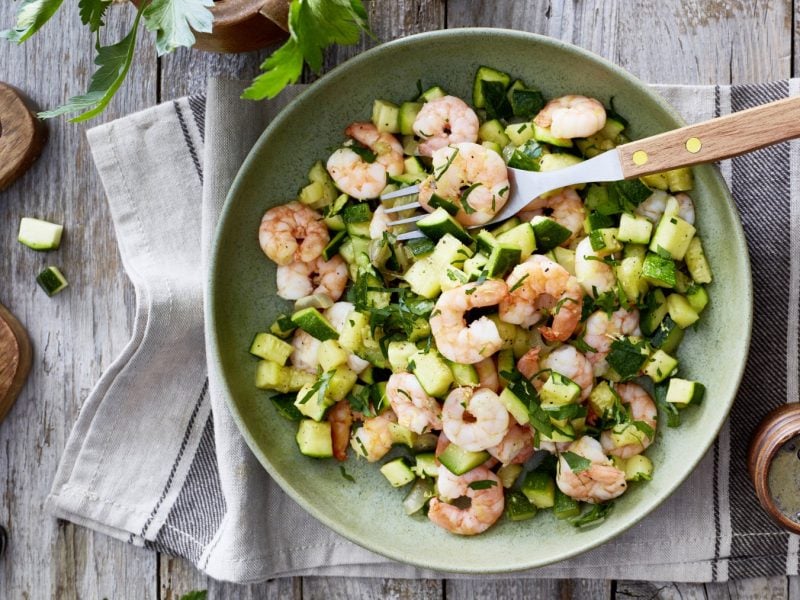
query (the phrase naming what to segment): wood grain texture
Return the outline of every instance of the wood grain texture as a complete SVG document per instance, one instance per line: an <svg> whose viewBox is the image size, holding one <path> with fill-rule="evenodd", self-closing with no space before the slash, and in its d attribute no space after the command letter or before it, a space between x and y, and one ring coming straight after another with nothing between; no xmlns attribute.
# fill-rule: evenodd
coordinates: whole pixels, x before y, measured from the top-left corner
<svg viewBox="0 0 800 600"><path fill-rule="evenodd" d="M15 316L10 313L4 306L0 305L0 423L14 403L26 380L31 367L32 353L30 342L26 332Z"/></svg>
<svg viewBox="0 0 800 600"><path fill-rule="evenodd" d="M7 84L0 82L0 192L25 172L37 159L46 140L46 129L41 121L37 119L29 106L27 100L19 90Z"/></svg>
<svg viewBox="0 0 800 600"><path fill-rule="evenodd" d="M390 598L394 600L438 600L444 597L442 581L430 580L417 581L398 579L384 579L329 577L304 577L302 585L302 594L303 600L370 600L376 598Z"/></svg>
<svg viewBox="0 0 800 600"><path fill-rule="evenodd" d="M554 598L559 598L563 600L601 600L611 598L611 581L605 581L580 579L575 580L539 579L510 578L506 579L482 580L447 580L445 598L455 600L481 600L495 597L499 600L508 600L522 598L533 600L548 600Z"/></svg>
<svg viewBox="0 0 800 600"><path fill-rule="evenodd" d="M621 582L617 584L614 600L630 600L634 599L661 600L781 600L794 597L789 595L789 586L786 577L774 577L770 578L760 578L722 583L697 584L658 582Z"/></svg>
<svg viewBox="0 0 800 600"><path fill-rule="evenodd" d="M153 600L157 597L154 554L71 524L59 523L43 510L62 450L83 401L99 376L128 342L134 305L130 287L122 269L104 193L94 169L84 137L85 126L76 126L61 119L49 122L50 140L33 168L0 194L0 249L0 301L16 315L29 332L35 360L28 383L0 428L0 520L9 531L10 543L0 567L0 599L89 598L139 598ZM52 108L74 94L84 92L93 69L93 38L80 24L76 2L65 2L61 12L40 33L20 47L0 40L0 79L25 90L39 107ZM155 53L151 45L140 45L129 78L101 121L115 118L154 104L156 84ZM66 225L62 247L56 252L44 254L30 250L15 241L19 221L22 216L38 217ZM48 264L57 264L72 283L66 291L50 299L35 283L36 274ZM127 6L114 6L109 16L110 38L121 39L133 16ZM17 2L0 3L0 24L10 24ZM87 354L74 353L77 347L93 349Z"/></svg>
<svg viewBox="0 0 800 600"><path fill-rule="evenodd" d="M722 160L800 136L800 97L793 97L759 106L705 122L691 125L644 139L634 141L618 147L623 173L626 178L630 178L692 165ZM696 141L696 146L692 147L690 141Z"/></svg>

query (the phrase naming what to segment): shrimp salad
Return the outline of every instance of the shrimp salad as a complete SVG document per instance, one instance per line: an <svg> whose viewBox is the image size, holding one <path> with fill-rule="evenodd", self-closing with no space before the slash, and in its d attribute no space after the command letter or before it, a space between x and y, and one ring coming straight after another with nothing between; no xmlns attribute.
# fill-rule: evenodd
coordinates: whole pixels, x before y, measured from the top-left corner
<svg viewBox="0 0 800 600"><path fill-rule="evenodd" d="M503 72L482 66L476 74L471 104L436 86L401 104L376 99L371 120L348 125L342 145L313 167L297 199L266 210L257 233L261 249L277 266L277 293L288 309L254 339L249 352L257 356L256 387L270 392L277 414L298 423L296 441L303 456L337 460L344 478L353 481L343 462L351 459L378 462L388 485L404 489L403 509L456 535L477 535L501 520L524 521L545 510L580 527L602 522L616 497L652 478L654 466L646 454L662 426L679 426L683 410L703 400L703 384L680 377L678 346L706 308L712 275L695 224L692 171L683 168L634 180L566 187L533 199L519 215L485 228L509 198L508 166L540 172L567 167L627 142L625 119L596 99L573 94L546 100L541 92ZM414 225L392 223L420 212L432 213L418 224L425 236L400 242L397 237ZM416 184L416 195L381 201L379 196ZM391 209L417 200L419 208Z"/></svg>

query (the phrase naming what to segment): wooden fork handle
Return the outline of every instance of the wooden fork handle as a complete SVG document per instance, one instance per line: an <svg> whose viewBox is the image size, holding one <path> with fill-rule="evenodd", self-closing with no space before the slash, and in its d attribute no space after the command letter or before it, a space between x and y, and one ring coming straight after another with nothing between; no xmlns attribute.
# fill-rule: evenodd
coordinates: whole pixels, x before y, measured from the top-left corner
<svg viewBox="0 0 800 600"><path fill-rule="evenodd" d="M763 105L625 144L618 147L623 172L625 179L697 164L721 160L794 138L800 137L800 95Z"/></svg>

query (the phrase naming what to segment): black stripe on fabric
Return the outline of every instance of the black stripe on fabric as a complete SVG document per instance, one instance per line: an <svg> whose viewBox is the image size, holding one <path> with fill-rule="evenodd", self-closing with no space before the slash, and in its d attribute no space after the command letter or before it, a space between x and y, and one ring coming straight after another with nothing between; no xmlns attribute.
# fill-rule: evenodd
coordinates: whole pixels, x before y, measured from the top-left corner
<svg viewBox="0 0 800 600"><path fill-rule="evenodd" d="M720 449L719 436L715 439L713 450L713 509L715 533L714 548L714 558L712 562L712 581L718 581L718 565L720 557L721 533L720 508L719 477L719 459ZM721 116L721 109L720 88L717 84L714 91L714 118Z"/></svg>
<svg viewBox="0 0 800 600"><path fill-rule="evenodd" d="M176 458L173 463L172 467L163 491L159 499L142 529L140 536L144 538L147 530L153 520L171 488L175 474L180 464L186 449L189 438L193 430L195 421L200 407L208 391L208 378L206 378L203 387L194 407L188 423Z"/></svg>
<svg viewBox="0 0 800 600"><path fill-rule="evenodd" d="M751 347L742 383L730 415L730 446L729 490L732 534L729 578L734 579L785 574L788 534L775 525L758 504L747 474L747 443L760 420L768 411L786 402L786 360L790 265L789 248L790 181L788 144L784 143L732 159L732 187L748 243L752 267L755 304ZM733 86L731 90L731 111L738 111L788 96L788 81L769 84Z"/></svg>
<svg viewBox="0 0 800 600"><path fill-rule="evenodd" d="M203 175L202 168L197 151L189 132L187 124L179 103L176 99L173 104L176 113L178 117L179 122L184 138L186 144L193 162L201 184L203 184Z"/></svg>
<svg viewBox="0 0 800 600"><path fill-rule="evenodd" d="M188 99L189 106L191 111L196 125L203 143L205 142L205 118L206 96L205 94L199 94L197 95L189 96Z"/></svg>

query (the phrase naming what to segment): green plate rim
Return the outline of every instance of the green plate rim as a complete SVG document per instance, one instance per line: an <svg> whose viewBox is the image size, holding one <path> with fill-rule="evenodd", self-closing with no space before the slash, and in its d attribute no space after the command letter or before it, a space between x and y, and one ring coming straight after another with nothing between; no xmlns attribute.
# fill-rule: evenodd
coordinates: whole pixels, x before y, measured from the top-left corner
<svg viewBox="0 0 800 600"><path fill-rule="evenodd" d="M736 371L734 392L725 405L713 434L708 436L703 448L682 478L676 478L657 501L652 502L627 522L608 532L606 538L582 544L578 541L573 548L552 559L519 561L508 568L460 569L447 564L445 559L436 564L418 562L412 557L392 553L390 543L380 544L352 534L333 519L328 518L273 469L269 459L259 448L242 415L233 401L230 387L225 379L219 358L221 350L219 345L216 297L214 284L220 263L220 232L230 215L246 172L255 166L257 151L276 128L293 118L293 108L308 101L310 91L325 85L343 71L381 54L396 52L405 46L434 38L484 35L500 39L509 38L552 46L583 61L587 61L612 72L653 99L662 109L679 123L685 123L681 116L655 91L628 71L593 53L566 42L538 34L505 29L485 28L460 28L420 33L385 43L366 51L338 66L312 84L272 121L254 145L236 176L227 196L214 233L205 293L206 316L205 323L206 345L209 351L209 369L213 369L221 386L220 390L239 430L253 453L272 478L289 496L315 518L350 541L390 559L422 568L454 573L493 574L516 572L565 560L604 544L613 539L637 523L669 498L702 459L717 437L729 414L742 379L749 352L752 332L753 302L752 272L747 243L739 214L726 182L716 167L709 165L694 167L708 170L724 191L726 202L734 214L734 226L732 234L738 247L744 249L745 287L746 314L745 351Z"/></svg>

